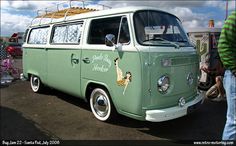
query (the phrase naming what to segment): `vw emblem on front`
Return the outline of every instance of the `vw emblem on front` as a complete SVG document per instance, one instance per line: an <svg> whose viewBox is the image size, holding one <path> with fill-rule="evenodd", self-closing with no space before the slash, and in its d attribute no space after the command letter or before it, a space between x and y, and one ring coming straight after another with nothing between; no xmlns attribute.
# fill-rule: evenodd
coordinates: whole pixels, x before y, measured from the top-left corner
<svg viewBox="0 0 236 146"><path fill-rule="evenodd" d="M184 106L186 102L184 98L185 97L181 97L178 102L179 102L179 106L182 107Z"/></svg>
<svg viewBox="0 0 236 146"><path fill-rule="evenodd" d="M190 72L187 76L187 83L188 85L192 85L193 83L193 74Z"/></svg>

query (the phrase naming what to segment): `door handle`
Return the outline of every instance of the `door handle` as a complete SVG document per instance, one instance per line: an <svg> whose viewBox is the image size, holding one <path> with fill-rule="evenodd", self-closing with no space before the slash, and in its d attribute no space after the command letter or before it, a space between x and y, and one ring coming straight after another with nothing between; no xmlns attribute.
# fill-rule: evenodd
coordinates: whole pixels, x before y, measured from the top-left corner
<svg viewBox="0 0 236 146"><path fill-rule="evenodd" d="M90 59L86 57L87 58L82 59L84 63L90 64L88 63L90 63Z"/></svg>
<svg viewBox="0 0 236 146"><path fill-rule="evenodd" d="M73 65L74 64L78 64L79 62L79 60L75 54L71 54L71 64Z"/></svg>
<svg viewBox="0 0 236 146"><path fill-rule="evenodd" d="M73 64L78 64L79 63L79 59L74 58L70 60L72 61L71 62L75 63Z"/></svg>

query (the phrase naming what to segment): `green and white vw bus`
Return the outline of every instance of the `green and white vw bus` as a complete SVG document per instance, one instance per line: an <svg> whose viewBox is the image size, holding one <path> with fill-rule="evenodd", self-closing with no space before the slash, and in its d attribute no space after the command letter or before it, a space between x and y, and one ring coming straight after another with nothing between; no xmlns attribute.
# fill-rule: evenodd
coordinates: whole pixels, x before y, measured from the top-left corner
<svg viewBox="0 0 236 146"><path fill-rule="evenodd" d="M149 7L129 7L91 12L60 18L50 22L38 25L31 25L28 29L25 43L23 46L23 74L30 82L33 92L39 92L45 85L83 99L90 103L92 112L97 119L103 121L112 120L117 113L139 120L157 122L169 120L184 116L197 107L201 102L202 98L197 91L197 85L199 69L199 61L198 56L194 47L190 45L188 38L182 27L179 19L174 15Z"/></svg>

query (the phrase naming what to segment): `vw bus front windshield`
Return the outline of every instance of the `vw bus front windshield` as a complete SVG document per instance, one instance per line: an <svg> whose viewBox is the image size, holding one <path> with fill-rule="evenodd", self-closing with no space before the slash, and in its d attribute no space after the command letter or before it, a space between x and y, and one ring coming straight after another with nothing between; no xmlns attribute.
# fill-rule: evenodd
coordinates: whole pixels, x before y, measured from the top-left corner
<svg viewBox="0 0 236 146"><path fill-rule="evenodd" d="M160 46L158 45L165 46L182 46L187 47L191 46L191 45L188 38L181 25L181 23L178 18L170 14L158 11L152 11L148 10L146 11L139 11L134 14L134 21L136 36L136 38L139 44L143 45L147 45Z"/></svg>

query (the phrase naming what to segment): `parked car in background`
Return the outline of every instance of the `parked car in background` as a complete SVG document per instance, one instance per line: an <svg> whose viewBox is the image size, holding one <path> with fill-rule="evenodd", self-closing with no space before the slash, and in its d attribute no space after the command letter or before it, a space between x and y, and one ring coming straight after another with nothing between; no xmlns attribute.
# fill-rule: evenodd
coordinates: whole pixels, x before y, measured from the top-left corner
<svg viewBox="0 0 236 146"><path fill-rule="evenodd" d="M5 50L6 48L7 53L14 57L18 56L22 56L22 44L13 42L7 42L6 45Z"/></svg>
<svg viewBox="0 0 236 146"><path fill-rule="evenodd" d="M14 42L18 43L23 44L24 32L15 32L15 34L14 32L10 38L9 37L9 42Z"/></svg>

